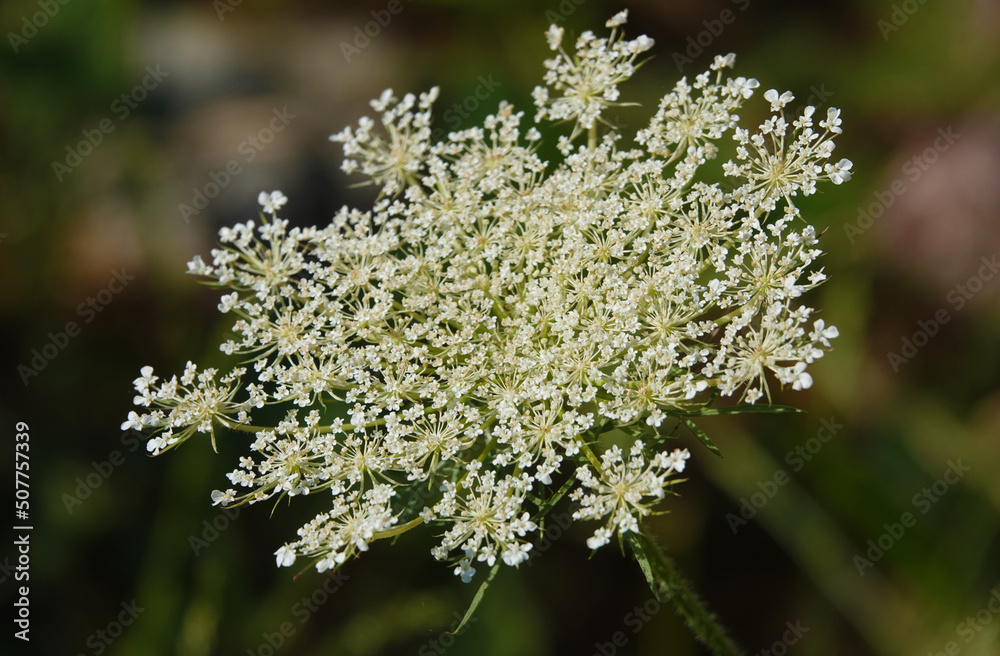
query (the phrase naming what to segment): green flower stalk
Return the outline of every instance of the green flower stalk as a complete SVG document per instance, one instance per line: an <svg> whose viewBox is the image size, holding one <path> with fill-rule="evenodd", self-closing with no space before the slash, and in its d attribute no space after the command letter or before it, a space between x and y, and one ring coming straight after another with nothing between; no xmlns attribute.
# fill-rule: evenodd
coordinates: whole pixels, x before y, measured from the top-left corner
<svg viewBox="0 0 1000 656"><path fill-rule="evenodd" d="M124 426L147 430L154 455L222 427L246 433L250 446L224 488L211 495L221 505L319 494L322 511L274 554L280 567L307 558L320 571L336 568L377 540L424 526L441 536L431 555L470 582L480 564L517 566L528 558L539 525L557 500L567 494L578 503L573 519L596 525L587 547L597 550L615 538L646 546L642 523L682 474L690 452L675 445L669 425L683 423L707 440L689 418L718 411L707 407L719 396L736 396L746 410L770 394L768 380L802 390L813 383L807 367L824 354L837 333L800 302L802 294L823 281L815 229L800 218L795 199L813 193L818 182L848 180L851 162L830 163L841 121L835 108L814 126L814 107L786 118L791 93L766 92L772 115L754 130L740 128L737 112L759 87L755 79L725 76L736 56L717 56L709 71L676 84L630 147L604 117L653 40L623 38L624 12L611 19L606 39L585 31L567 53L561 28L552 25L546 36L555 56L546 63L545 85L535 89L536 124L524 129L524 114L505 101L482 125L431 140L432 107L438 90L398 98L390 89L370 104L377 114L330 138L343 145L345 172L362 174L382 192L371 211L343 208L326 227L292 228L279 215L287 199L279 192L260 194L261 218L222 230L210 264L195 256L188 272L226 291L218 308L235 316L234 336L220 347L249 364L221 374L189 363L181 377L159 378L147 366L135 383L142 414L132 412ZM720 168L735 184L724 187L696 180L728 135L736 141L735 158ZM556 139L561 162L544 162L537 153L548 120L571 126ZM254 425L253 416L266 405L287 411L277 426ZM632 437L630 446L605 446L597 437L618 428ZM650 571L667 572L662 557Z"/></svg>

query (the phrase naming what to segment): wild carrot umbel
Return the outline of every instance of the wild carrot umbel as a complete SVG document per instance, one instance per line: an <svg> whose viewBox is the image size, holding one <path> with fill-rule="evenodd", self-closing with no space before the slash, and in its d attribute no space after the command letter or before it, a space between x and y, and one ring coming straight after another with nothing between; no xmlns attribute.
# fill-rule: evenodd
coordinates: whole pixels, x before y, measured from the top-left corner
<svg viewBox="0 0 1000 656"><path fill-rule="evenodd" d="M801 218L794 202L828 179L837 185L849 178L850 161L830 162L841 121L834 108L815 124L812 106L793 118L783 115L791 93L765 92L772 115L755 129L739 128L737 112L759 85L753 78L727 76L735 55L717 56L709 71L675 85L630 147L604 117L653 40L623 38L624 12L608 22L609 37L584 32L569 52L556 25L546 35L555 57L546 62L545 85L535 89L535 124L525 129L524 114L505 101L483 124L431 141L432 107L438 91L400 97L388 90L370 104L377 114L330 138L343 144L345 172L362 174L382 192L371 211L343 208L326 227L292 228L279 216L287 199L279 192L260 194L261 219L223 229L209 264L195 256L188 271L227 291L218 308L235 316L234 335L220 349L251 363L223 373L189 364L180 377L160 378L147 366L135 384L144 414L131 413L125 425L150 431L149 450L156 454L222 427L248 435L249 448L223 489L211 493L217 505L321 494L320 513L274 554L282 567L306 557L321 571L339 566L378 540L426 524L441 537L432 554L468 582L479 563L516 566L528 559L539 523L564 494L578 502L573 519L595 523L590 549L641 533L643 521L683 473L690 451L676 447L670 426L691 423L718 397L736 397L744 410L769 397L769 382L804 389L813 383L807 367L822 356L838 333L801 302L802 294L823 281L815 229ZM724 187L696 179L718 154L717 141L735 138L735 158L720 167L735 183ZM556 140L562 161L542 162L537 150L550 119L569 126ZM253 415L268 404L287 411L276 426L255 425ZM613 429L630 437L624 449L600 438Z"/></svg>

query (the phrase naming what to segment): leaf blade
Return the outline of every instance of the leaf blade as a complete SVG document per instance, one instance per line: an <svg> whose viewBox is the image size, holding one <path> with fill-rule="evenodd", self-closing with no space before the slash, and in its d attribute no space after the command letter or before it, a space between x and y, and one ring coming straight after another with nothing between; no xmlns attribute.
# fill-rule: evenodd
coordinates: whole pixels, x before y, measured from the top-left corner
<svg viewBox="0 0 1000 656"><path fill-rule="evenodd" d="M463 628L471 617L482 600L486 590L493 579L499 570L501 563L497 562L492 568L487 577L480 586L470 605L458 626L451 633L451 635L457 635Z"/></svg>
<svg viewBox="0 0 1000 656"><path fill-rule="evenodd" d="M680 419L695 436L701 442L714 453L720 457L723 457L721 452L718 447L714 444L705 432L686 416L681 416Z"/></svg>
<svg viewBox="0 0 1000 656"><path fill-rule="evenodd" d="M675 414L682 418L686 416L711 416L741 414L805 414L804 410L790 406L774 405L759 405L741 404L743 405L730 406L718 408L704 408L694 411L676 412Z"/></svg>

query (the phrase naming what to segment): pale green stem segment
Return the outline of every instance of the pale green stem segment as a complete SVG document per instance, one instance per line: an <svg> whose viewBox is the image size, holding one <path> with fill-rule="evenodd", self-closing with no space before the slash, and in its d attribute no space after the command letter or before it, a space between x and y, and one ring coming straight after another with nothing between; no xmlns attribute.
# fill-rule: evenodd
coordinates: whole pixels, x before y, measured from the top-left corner
<svg viewBox="0 0 1000 656"><path fill-rule="evenodd" d="M734 644L712 614L691 590L670 558L647 536L634 532L626 532L625 538L636 557L651 589L660 601L671 601L688 626L700 641L704 643L715 656L740 656L744 653Z"/></svg>
<svg viewBox="0 0 1000 656"><path fill-rule="evenodd" d="M402 525L380 532L374 533L372 540L382 539L397 536L425 522L422 517L418 517Z"/></svg>
<svg viewBox="0 0 1000 656"><path fill-rule="evenodd" d="M585 455L599 474L603 474L603 468L599 459L588 444L578 437L577 439L580 443L580 449Z"/></svg>

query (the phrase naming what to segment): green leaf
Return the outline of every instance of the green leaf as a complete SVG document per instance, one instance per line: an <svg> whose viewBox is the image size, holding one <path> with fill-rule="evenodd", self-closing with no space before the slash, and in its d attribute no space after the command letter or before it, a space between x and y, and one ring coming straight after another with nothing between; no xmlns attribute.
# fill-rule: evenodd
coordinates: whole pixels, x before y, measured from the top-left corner
<svg viewBox="0 0 1000 656"><path fill-rule="evenodd" d="M719 408L704 408L694 411L680 412L674 413L682 418L685 416L711 416L737 414L776 414L805 413L801 409L788 406L774 405L756 405L744 404L742 405L730 406Z"/></svg>
<svg viewBox="0 0 1000 656"><path fill-rule="evenodd" d="M278 504L286 497L287 492L283 492L279 495L278 495L272 508L270 515L270 517L273 517L273 514L277 508Z"/></svg>
<svg viewBox="0 0 1000 656"><path fill-rule="evenodd" d="M729 638L714 616L692 590L672 561L648 536L630 531L625 534L625 538L632 550L655 597L662 602L671 601L675 609L695 635L716 656L740 656L742 652Z"/></svg>
<svg viewBox="0 0 1000 656"><path fill-rule="evenodd" d="M718 398L720 394L720 389L717 387L713 387L712 391L708 400L706 401L705 406L706 408L711 406Z"/></svg>
<svg viewBox="0 0 1000 656"><path fill-rule="evenodd" d="M473 599L470 606L456 629L450 633L453 635L459 633L467 622L472 616L480 603L484 595L487 588L499 570L501 563L498 561L493 567L487 577L483 582Z"/></svg>
<svg viewBox="0 0 1000 656"><path fill-rule="evenodd" d="M549 512L563 497L573 486L576 482L575 476L570 476L560 489L547 499L538 504L538 511L533 519L536 522L542 522Z"/></svg>
<svg viewBox="0 0 1000 656"><path fill-rule="evenodd" d="M702 443L718 456L722 457L722 453L714 443L710 439L705 432L685 416L681 416L680 419Z"/></svg>
<svg viewBox="0 0 1000 656"><path fill-rule="evenodd" d="M669 599L663 595L664 586L658 583L642 544L635 536L630 535L627 539L629 544L646 579L654 595L660 602L664 602Z"/></svg>
<svg viewBox="0 0 1000 656"><path fill-rule="evenodd" d="M630 425L619 427L616 429L635 439L645 439L656 434L652 431L639 424L630 424Z"/></svg>

